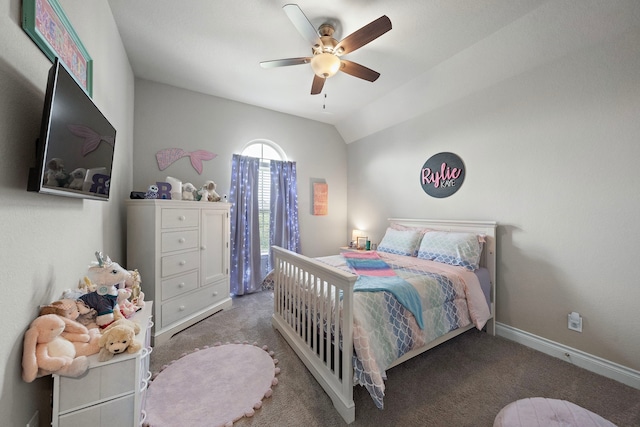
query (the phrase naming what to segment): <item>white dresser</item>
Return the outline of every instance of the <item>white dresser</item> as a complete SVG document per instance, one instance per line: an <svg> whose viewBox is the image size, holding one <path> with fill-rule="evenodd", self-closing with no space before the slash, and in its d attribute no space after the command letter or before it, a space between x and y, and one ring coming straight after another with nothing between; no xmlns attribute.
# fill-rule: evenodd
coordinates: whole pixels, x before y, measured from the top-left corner
<svg viewBox="0 0 640 427"><path fill-rule="evenodd" d="M141 426L146 416L144 409L144 400L151 373L149 369L149 356L151 352L150 340L152 301L147 301L145 307L136 313L132 319L140 325L141 329L136 338L144 347L135 354L120 354L105 362L98 362L98 353L88 357L90 362L88 370L83 376L76 378L66 377L54 374L53 381L52 427L114 427Z"/></svg>
<svg viewBox="0 0 640 427"><path fill-rule="evenodd" d="M218 202L199 202L168 200L127 200L127 268L140 271L145 299L155 300L153 340L154 345L164 342L176 333L221 310L231 307L229 272L230 235L229 216L230 204Z"/></svg>

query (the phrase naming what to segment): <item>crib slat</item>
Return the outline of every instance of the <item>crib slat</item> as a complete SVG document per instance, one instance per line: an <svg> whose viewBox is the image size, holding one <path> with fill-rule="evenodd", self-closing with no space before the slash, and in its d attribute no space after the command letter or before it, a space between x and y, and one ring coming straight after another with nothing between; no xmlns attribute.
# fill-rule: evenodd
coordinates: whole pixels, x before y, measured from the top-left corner
<svg viewBox="0 0 640 427"><path fill-rule="evenodd" d="M307 367L327 392L345 420L355 420L355 405L353 399L353 334L353 288L357 275L324 264L278 247L272 247L275 259L274 286L274 306L273 325L279 330Z"/></svg>

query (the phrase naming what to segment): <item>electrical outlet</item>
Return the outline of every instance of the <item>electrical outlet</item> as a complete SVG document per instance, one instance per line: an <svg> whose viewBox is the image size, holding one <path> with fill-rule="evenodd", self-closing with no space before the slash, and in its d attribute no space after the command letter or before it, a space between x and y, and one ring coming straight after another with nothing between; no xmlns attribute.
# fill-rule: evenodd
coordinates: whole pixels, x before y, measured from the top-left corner
<svg viewBox="0 0 640 427"><path fill-rule="evenodd" d="M573 312L568 315L568 329L573 330L578 332L582 332L582 317L577 312Z"/></svg>
<svg viewBox="0 0 640 427"><path fill-rule="evenodd" d="M26 425L26 427L39 427L39 411L36 410L36 411L33 415L29 421Z"/></svg>

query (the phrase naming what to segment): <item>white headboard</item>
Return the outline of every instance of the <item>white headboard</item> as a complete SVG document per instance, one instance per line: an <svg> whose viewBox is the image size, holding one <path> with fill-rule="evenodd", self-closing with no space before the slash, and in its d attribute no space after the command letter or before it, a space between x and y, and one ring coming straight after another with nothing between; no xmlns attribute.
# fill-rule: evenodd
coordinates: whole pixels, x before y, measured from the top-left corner
<svg viewBox="0 0 640 427"><path fill-rule="evenodd" d="M398 224L409 227L414 227L425 228L442 231L459 232L465 232L485 235L486 240L480 262L480 266L488 269L491 280L491 300L495 306L496 288L496 238L497 222L491 221L442 220L421 219L388 218L388 222ZM495 315L492 306L492 314Z"/></svg>

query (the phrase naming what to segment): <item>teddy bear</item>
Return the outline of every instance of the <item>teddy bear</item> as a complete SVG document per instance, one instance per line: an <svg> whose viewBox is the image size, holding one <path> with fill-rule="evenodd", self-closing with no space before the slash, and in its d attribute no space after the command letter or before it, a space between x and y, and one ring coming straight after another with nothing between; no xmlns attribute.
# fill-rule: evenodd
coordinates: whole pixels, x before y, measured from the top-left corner
<svg viewBox="0 0 640 427"><path fill-rule="evenodd" d="M83 168L77 168L71 172L69 178L68 188L78 190L83 190L84 180L88 169Z"/></svg>
<svg viewBox="0 0 640 427"><path fill-rule="evenodd" d="M77 377L83 374L88 369L89 361L86 356L78 356L72 343L61 336L66 324L62 317L55 314L45 314L34 319L25 333L24 338L22 365L22 377L24 381L29 383L40 377L54 373L64 376Z"/></svg>
<svg viewBox="0 0 640 427"><path fill-rule="evenodd" d="M47 169L45 173L44 184L48 186L57 187L61 187L65 186L68 182L69 175L65 172L64 167L64 163L62 159L58 158L51 158L46 164Z"/></svg>
<svg viewBox="0 0 640 427"><path fill-rule="evenodd" d="M66 289L61 295L60 299L70 299L75 301L78 313L77 317L75 320L88 328L86 329L98 328L96 321L96 317L97 315L96 310L88 306L80 297L86 293L95 291L95 287L87 277L80 280L77 289Z"/></svg>
<svg viewBox="0 0 640 427"><path fill-rule="evenodd" d="M97 314L96 310L88 306L84 301L80 299L76 299L75 301L77 308L79 314L76 321L88 328L86 329L98 328L96 321Z"/></svg>
<svg viewBox="0 0 640 427"><path fill-rule="evenodd" d="M87 356L98 353L100 333L97 327L90 329L76 321L80 314L77 307L76 301L69 299L62 299L40 307L39 315L54 314L60 316L66 325L60 336L69 341L74 345L77 356Z"/></svg>
<svg viewBox="0 0 640 427"><path fill-rule="evenodd" d="M111 323L123 317L120 311L117 303L118 291L116 285L124 282L129 277L130 273L118 264L110 260L108 256L104 257L100 251L95 253L98 262L89 267L88 277L92 284L87 286L90 288L95 285L95 291L84 294L78 297L97 312L96 321L97 325L103 329Z"/></svg>
<svg viewBox="0 0 640 427"><path fill-rule="evenodd" d="M100 362L111 360L115 354L130 353L135 353L142 348L142 344L134 338L140 331L140 327L137 323L127 319L119 319L103 330L99 343L100 347L98 358Z"/></svg>
<svg viewBox="0 0 640 427"><path fill-rule="evenodd" d="M182 200L194 201L196 196L197 190L195 186L191 183L187 182L182 185Z"/></svg>
<svg viewBox="0 0 640 427"><path fill-rule="evenodd" d="M221 198L215 190L216 189L216 185L214 181L209 180L205 182L200 191L202 196L201 200L212 202L217 202L221 200Z"/></svg>

